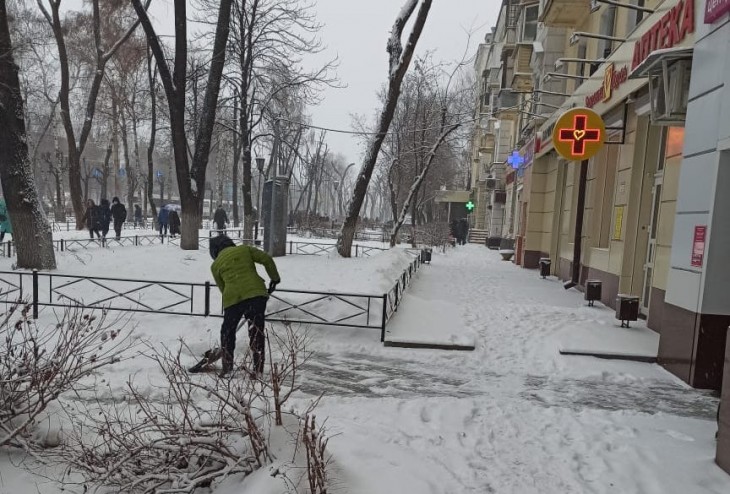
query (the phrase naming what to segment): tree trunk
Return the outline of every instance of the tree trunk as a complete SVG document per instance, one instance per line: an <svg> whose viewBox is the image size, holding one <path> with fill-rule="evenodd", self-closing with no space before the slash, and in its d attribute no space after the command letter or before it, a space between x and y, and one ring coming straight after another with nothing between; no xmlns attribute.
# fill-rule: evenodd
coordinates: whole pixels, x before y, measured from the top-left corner
<svg viewBox="0 0 730 494"><path fill-rule="evenodd" d="M337 251L343 257L350 257L352 244L357 227L359 215L380 150L389 128L394 115L400 93L401 83L408 69L414 51L421 34L431 6L432 0L422 0L405 48L401 44L401 36L404 28L418 4L418 0L408 0L402 9L395 22L387 47L390 59L389 68L389 81L386 99L378 122L377 131L368 147L362 168L357 178L353 194L347 209L347 214L337 241Z"/></svg>
<svg viewBox="0 0 730 494"><path fill-rule="evenodd" d="M229 29L232 0L221 0L219 9L211 60L203 107L201 112L200 123L196 128L194 152L191 167L188 158L188 146L185 123L185 96L187 65L187 0L174 0L175 32L175 43L173 69L172 74L164 52L147 13L139 0L132 0L133 6L143 26L150 47L156 59L168 103L173 150L175 159L175 168L182 209L182 223L180 247L184 250L195 250L199 249L198 236L205 193L205 179L224 64Z"/></svg>
<svg viewBox="0 0 730 494"><path fill-rule="evenodd" d="M157 211L154 199L154 162L153 157L156 135L156 90L156 69L153 71L152 62L152 56L149 52L149 45L148 47L147 65L148 73L148 80L150 92L149 96L150 98L151 117L150 130L150 137L147 149L147 169L146 196L150 206L153 220L156 226L157 218ZM146 220L147 208L145 204L144 214Z"/></svg>
<svg viewBox="0 0 730 494"><path fill-rule="evenodd" d="M239 228L239 215L238 192L238 184L239 180L238 165L240 159L241 151L238 141L237 129L236 128L238 124L238 96L234 95L234 112L232 126L233 124L232 138L233 136L233 158L232 181L232 196L233 218L233 223L235 228Z"/></svg>
<svg viewBox="0 0 730 494"><path fill-rule="evenodd" d="M18 71L18 67L14 62L5 0L0 0L0 129L0 176L8 214L14 228L13 239L16 245L18 267L29 269L56 269L56 264L50 226L40 204L29 159L23 105Z"/></svg>

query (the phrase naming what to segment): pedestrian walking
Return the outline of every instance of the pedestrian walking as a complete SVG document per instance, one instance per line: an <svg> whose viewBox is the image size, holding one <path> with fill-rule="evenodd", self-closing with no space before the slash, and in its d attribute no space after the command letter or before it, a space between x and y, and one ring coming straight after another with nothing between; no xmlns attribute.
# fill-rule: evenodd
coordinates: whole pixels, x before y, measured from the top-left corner
<svg viewBox="0 0 730 494"><path fill-rule="evenodd" d="M162 206L159 212L158 217L158 223L159 227L160 235L167 235L168 231L169 211L165 206Z"/></svg>
<svg viewBox="0 0 730 494"><path fill-rule="evenodd" d="M97 205L97 215L96 219L98 223L97 230L101 231L102 238L105 239L108 233L112 218L110 206L108 199L102 198L98 207Z"/></svg>
<svg viewBox="0 0 730 494"><path fill-rule="evenodd" d="M177 235L181 234L180 226L181 228L181 221L177 211L173 209L169 213L169 226L170 234L173 238Z"/></svg>
<svg viewBox="0 0 730 494"><path fill-rule="evenodd" d="M142 215L142 211L141 207L137 204L133 207L135 208L134 213L134 228L142 228L144 224L143 221Z"/></svg>
<svg viewBox="0 0 730 494"><path fill-rule="evenodd" d="M0 243L2 243L6 234L13 235L12 226L5 201L4 199L0 199Z"/></svg>
<svg viewBox="0 0 730 494"><path fill-rule="evenodd" d="M87 199L87 207L84 215L83 220L88 230L89 230L90 238L94 240L94 234L96 234L97 238L101 238L100 229L100 223L98 219L99 210L92 199Z"/></svg>
<svg viewBox="0 0 730 494"><path fill-rule="evenodd" d="M468 237L469 230L469 226L468 219L464 218L463 217L460 221L461 243L461 245L466 245Z"/></svg>
<svg viewBox="0 0 730 494"><path fill-rule="evenodd" d="M225 229L228 222L228 218L226 213L221 204L219 204L214 214L214 222L218 231L219 231L219 235L223 235Z"/></svg>
<svg viewBox="0 0 730 494"><path fill-rule="evenodd" d="M127 211L124 205L120 203L118 196L112 199L111 214L113 221L114 229L116 237L116 240L120 240L122 227L127 217Z"/></svg>
<svg viewBox="0 0 730 494"><path fill-rule="evenodd" d="M224 315L221 331L222 368L220 377L227 375L233 369L233 358L236 341L236 330L242 317L249 321L249 344L253 357L253 368L250 373L255 376L260 376L264 369L266 344L265 331L265 312L268 298L280 282L280 278L274 259L263 251L247 245L236 246L230 238L222 234L210 239L210 253L213 260L211 271L223 299ZM257 273L256 264L263 264L270 281L267 291L264 280Z"/></svg>

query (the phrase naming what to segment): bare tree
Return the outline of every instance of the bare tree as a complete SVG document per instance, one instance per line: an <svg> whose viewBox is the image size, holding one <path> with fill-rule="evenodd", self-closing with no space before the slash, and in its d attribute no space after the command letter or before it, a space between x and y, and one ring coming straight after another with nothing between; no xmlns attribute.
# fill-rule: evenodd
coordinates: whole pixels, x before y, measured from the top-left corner
<svg viewBox="0 0 730 494"><path fill-rule="evenodd" d="M221 0L219 9L208 79L205 92L205 99L195 137L194 153L191 162L188 157L188 141L186 133L185 108L187 61L188 46L187 41L187 7L186 0L175 0L175 53L172 71L164 51L145 9L140 0L131 1L142 23L151 50L155 57L167 99L168 104L176 173L182 209L181 249L195 250L199 248L198 235L205 192L205 179L211 145L229 30L231 7L234 0Z"/></svg>
<svg viewBox="0 0 730 494"><path fill-rule="evenodd" d="M364 162L357 179L353 193L347 208L347 214L337 241L337 252L344 257L350 257L352 244L356 230L360 212L378 157L383 142L387 133L397 105L402 81L407 71L417 43L420 37L431 7L432 0L407 0L399 13L393 26L387 46L387 50L389 54L389 65L388 88L385 103L379 117L376 134L372 138L364 158ZM418 12L405 46L403 47L401 38L406 24L418 6Z"/></svg>
<svg viewBox="0 0 730 494"><path fill-rule="evenodd" d="M52 29L57 46L61 77L59 96L61 111L61 119L67 137L69 165L69 190L76 220L77 228L83 228L84 205L82 199L80 164L80 159L91 133L97 100L107 64L121 46L132 34L140 21L134 20L127 30L119 33L109 29L102 29L102 11L99 0L91 0L92 8L91 22L93 34L94 66L93 78L86 97L86 110L78 137L73 124L70 101L71 87L68 50L66 40L68 32L61 19L61 0L47 0L50 10L48 10L43 0L37 0L39 8ZM108 19L115 15L119 15L120 4L116 3L105 4L104 19ZM110 27L105 22L103 27ZM151 0L147 0L147 7Z"/></svg>
<svg viewBox="0 0 730 494"><path fill-rule="evenodd" d="M17 265L22 268L55 269L56 265L51 229L40 203L31 165L29 160L26 129L24 118L25 114L17 66L14 61L6 5L6 0L0 0L0 130L0 177L8 213L14 227L14 240L17 246Z"/></svg>

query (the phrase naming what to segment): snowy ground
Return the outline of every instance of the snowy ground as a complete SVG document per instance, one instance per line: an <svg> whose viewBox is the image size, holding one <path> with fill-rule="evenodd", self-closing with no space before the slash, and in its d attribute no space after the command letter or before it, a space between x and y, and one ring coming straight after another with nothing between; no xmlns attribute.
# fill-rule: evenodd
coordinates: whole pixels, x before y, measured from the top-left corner
<svg viewBox="0 0 730 494"><path fill-rule="evenodd" d="M604 307L588 308L577 291L565 292L557 279L541 280L534 271L521 270L484 247L470 245L434 255L432 266L424 266L411 287L423 300L440 295L439 316L442 323L462 327L472 334L477 347L473 353L384 348L375 331L338 328L313 328L315 356L304 371L302 392L294 404L303 409L316 395L325 392L317 416L328 417L329 447L337 462L335 491L356 494L491 493L511 494L616 493L693 493L730 493L730 477L714 465L716 399L688 387L656 365L558 355L568 328L588 327L614 330L613 313ZM208 280L208 252L184 252L174 248L155 246L142 248L126 247L59 255L59 271L194 281ZM383 293L411 257L400 250L363 259L293 256L279 260L284 288L326 288ZM136 335L155 344L176 347L180 337L190 344L193 353L203 352L217 337L219 320L166 316L135 315ZM56 485L13 466L9 461L0 459L0 492L60 493ZM151 363L128 360L107 373L110 394L120 393L130 374L153 389L157 377ZM395 317L399 324L419 327L430 314L417 304L405 303ZM219 493L260 492L249 479L242 484L232 481ZM0 259L0 269L8 269L9 261Z"/></svg>

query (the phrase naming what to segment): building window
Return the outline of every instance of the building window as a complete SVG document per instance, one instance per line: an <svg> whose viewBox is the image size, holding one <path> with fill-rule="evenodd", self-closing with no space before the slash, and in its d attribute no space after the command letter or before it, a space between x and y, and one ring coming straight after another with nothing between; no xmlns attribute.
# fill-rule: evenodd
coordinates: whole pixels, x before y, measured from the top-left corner
<svg viewBox="0 0 730 494"><path fill-rule="evenodd" d="M600 34L607 36L614 36L615 30L616 7L613 5L608 5L601 14L600 25ZM597 58L608 58L613 49L613 42L608 40L601 40L599 41Z"/></svg>
<svg viewBox="0 0 730 494"><path fill-rule="evenodd" d="M594 246L600 248L608 248L610 243L614 206L616 176L619 158L619 146L607 145L602 150L591 162L592 172L591 188L593 211L593 228ZM614 141L621 137L617 135L609 135L607 141Z"/></svg>
<svg viewBox="0 0 730 494"><path fill-rule="evenodd" d="M631 10L628 16L627 33L631 33L639 23L643 20L644 16L644 12L639 10ZM635 6L644 7L645 5L645 0L630 0L630 4Z"/></svg>
<svg viewBox="0 0 730 494"><path fill-rule="evenodd" d="M539 5L535 4L524 8L523 13L522 36L521 41L526 42L535 41L537 34L537 29L538 19Z"/></svg>

